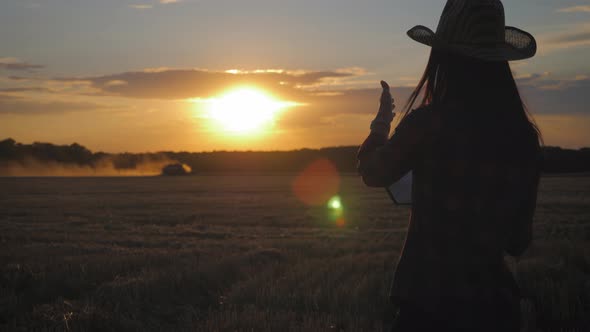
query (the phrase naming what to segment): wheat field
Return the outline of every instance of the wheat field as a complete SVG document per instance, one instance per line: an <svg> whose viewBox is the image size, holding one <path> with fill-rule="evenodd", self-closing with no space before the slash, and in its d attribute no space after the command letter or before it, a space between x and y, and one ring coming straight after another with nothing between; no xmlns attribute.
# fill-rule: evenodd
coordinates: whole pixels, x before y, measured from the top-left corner
<svg viewBox="0 0 590 332"><path fill-rule="evenodd" d="M393 315L387 295L396 261L402 246L409 215L408 208L394 206L382 190L365 188L357 176L342 174L340 184L341 214L336 222L328 205L309 206L301 202L293 192L293 175L205 175L192 177L66 178L0 178L0 331L387 331ZM534 243L523 258L509 261L525 296L523 330L528 331L590 331L590 177L546 177L542 181L535 222Z"/></svg>

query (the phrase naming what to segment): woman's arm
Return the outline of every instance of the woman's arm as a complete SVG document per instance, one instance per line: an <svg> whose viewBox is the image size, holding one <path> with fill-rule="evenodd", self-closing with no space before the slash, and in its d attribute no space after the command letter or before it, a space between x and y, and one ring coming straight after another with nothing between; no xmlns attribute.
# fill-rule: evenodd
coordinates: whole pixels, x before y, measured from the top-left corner
<svg viewBox="0 0 590 332"><path fill-rule="evenodd" d="M395 115L393 111L394 107L388 100L392 100L387 83L382 82L383 91L380 110L376 118L371 125L371 132L360 148L357 156L358 162L358 170L366 185L372 187L386 187L398 180L413 168L413 159L418 149L418 144L422 137L423 124L417 123L425 110L421 109L413 111L404 118L396 129L394 134L388 140L389 128L391 121Z"/></svg>
<svg viewBox="0 0 590 332"><path fill-rule="evenodd" d="M380 100L380 107L377 115L371 124L371 132L360 147L357 155L358 163L357 168L366 185L380 187L379 177L386 171L382 169L382 164L378 160L374 160L376 156L375 152L379 148L384 146L387 142L391 126L391 122L396 114L392 112L395 108L394 101L391 95L389 86L385 81L381 81L382 93Z"/></svg>

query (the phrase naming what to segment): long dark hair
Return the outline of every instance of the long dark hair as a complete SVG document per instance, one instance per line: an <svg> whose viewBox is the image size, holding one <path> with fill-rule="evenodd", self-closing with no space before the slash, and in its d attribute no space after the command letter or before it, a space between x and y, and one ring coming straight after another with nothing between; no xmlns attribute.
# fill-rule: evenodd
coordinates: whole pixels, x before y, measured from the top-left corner
<svg viewBox="0 0 590 332"><path fill-rule="evenodd" d="M429 60L423 75L415 89L410 96L404 110L404 118L413 108L419 99L419 107L430 105L439 106L434 109L450 109L443 106L458 102L471 105L470 109L482 113L482 116L492 117L501 121L507 121L514 126L531 129L537 137L538 142L542 143L542 137L539 129L523 102L508 61L484 61L432 49Z"/></svg>

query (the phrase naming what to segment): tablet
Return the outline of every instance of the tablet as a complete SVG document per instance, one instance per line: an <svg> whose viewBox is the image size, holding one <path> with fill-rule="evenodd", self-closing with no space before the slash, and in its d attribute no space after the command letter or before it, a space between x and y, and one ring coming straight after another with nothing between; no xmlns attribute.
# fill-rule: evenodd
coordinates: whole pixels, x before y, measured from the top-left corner
<svg viewBox="0 0 590 332"><path fill-rule="evenodd" d="M411 170L399 180L387 188L386 188L389 195L395 204L400 205L412 205L412 191L413 175Z"/></svg>

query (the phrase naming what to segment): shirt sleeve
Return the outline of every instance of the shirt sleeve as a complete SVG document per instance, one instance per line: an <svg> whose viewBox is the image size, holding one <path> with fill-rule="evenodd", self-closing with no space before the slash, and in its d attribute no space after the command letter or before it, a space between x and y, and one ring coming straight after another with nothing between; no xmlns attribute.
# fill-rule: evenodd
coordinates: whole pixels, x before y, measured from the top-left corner
<svg viewBox="0 0 590 332"><path fill-rule="evenodd" d="M366 185L372 187L386 187L397 181L407 173L414 168L416 157L419 153L421 142L424 136L425 128L425 118L427 110L423 108L410 112L400 123L395 130L394 134L388 139L372 132L360 147L357 157L358 161L358 171Z"/></svg>

